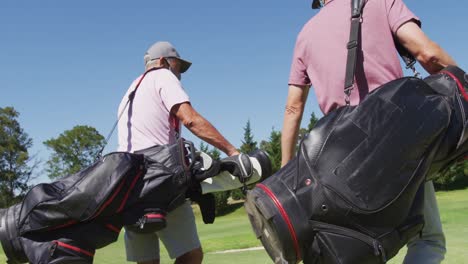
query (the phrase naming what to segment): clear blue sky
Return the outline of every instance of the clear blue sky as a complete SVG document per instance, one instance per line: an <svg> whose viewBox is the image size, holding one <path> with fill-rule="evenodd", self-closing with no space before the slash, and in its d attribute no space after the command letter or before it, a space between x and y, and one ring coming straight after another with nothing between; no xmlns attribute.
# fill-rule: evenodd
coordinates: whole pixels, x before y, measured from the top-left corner
<svg viewBox="0 0 468 264"><path fill-rule="evenodd" d="M250 119L255 140L267 139L272 128L281 129L291 57L296 36L306 21L316 13L310 7L310 0L267 1L261 0L216 1L212 0L188 1L67 1L51 0L33 1L6 0L0 2L0 107L12 106L21 113L20 120L23 129L34 139L34 147L30 150L44 160L48 159L48 152L42 142L78 125L89 125L95 127L106 137L116 118L116 110L122 96L133 79L143 71L143 54L152 43L159 40L168 40L176 46L182 56L193 62L192 68L184 75L182 80L195 108L210 121L236 146L240 146L246 121ZM421 18L425 32L449 52L463 68L468 69L467 32L466 13L468 9L468 1L405 0L406 4ZM304 118L304 127L312 111L320 115L314 96L311 92ZM116 146L115 134L107 151L112 151ZM186 129L183 136L199 143Z"/></svg>

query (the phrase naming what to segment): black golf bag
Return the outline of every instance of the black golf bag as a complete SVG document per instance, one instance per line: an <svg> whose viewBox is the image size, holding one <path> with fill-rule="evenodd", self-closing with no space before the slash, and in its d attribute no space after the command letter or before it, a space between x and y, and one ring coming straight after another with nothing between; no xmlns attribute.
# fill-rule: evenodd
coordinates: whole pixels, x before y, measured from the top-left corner
<svg viewBox="0 0 468 264"><path fill-rule="evenodd" d="M144 233L157 231L165 227L166 223L165 217L167 213L184 203L187 197L197 201L200 205L204 221L211 224L214 220L214 198L212 194L201 195L200 182L208 178L215 177L221 172L227 171L246 183L255 172L251 160L261 165L257 170L265 177L271 169L270 161L264 152L258 151L249 156L243 154L216 161L206 155L199 155L191 143L180 139L176 144L152 147L135 153L117 152L106 155L91 166L76 174L71 175L49 184L39 184L29 191L22 202L0 212L0 239L9 263L92 263L95 250L105 246L116 241L123 226L136 232Z"/></svg>
<svg viewBox="0 0 468 264"><path fill-rule="evenodd" d="M399 249L422 230L424 223L423 210L423 183L449 164L463 157L468 150L467 136L468 128L468 76L458 67L449 67L442 72L422 80L408 77L393 81L372 92L360 105L342 107L322 118L300 144L297 156L278 172L258 185L248 193L245 206L254 231L275 263L296 263L302 260L307 264L326 263L359 264L384 263L398 253Z"/></svg>

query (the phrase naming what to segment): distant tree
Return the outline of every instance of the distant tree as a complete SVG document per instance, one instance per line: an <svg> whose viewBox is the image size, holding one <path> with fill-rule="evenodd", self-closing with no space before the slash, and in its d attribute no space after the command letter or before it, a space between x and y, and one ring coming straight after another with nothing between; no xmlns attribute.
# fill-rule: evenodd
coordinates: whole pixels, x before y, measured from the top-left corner
<svg viewBox="0 0 468 264"><path fill-rule="evenodd" d="M245 127L244 128L244 134L242 144L240 148L240 152L242 153L246 153L247 154L258 149L256 140L255 142L252 133L250 120L248 120ZM234 200L240 200L245 199L245 196L241 189L236 189L231 191L231 198ZM251 187L253 186L248 186Z"/></svg>
<svg viewBox="0 0 468 264"><path fill-rule="evenodd" d="M318 121L319 120L315 114L316 113L312 112L310 118L309 117L309 122L307 128L300 128L299 133L298 142L304 138L306 134L308 134L314 127Z"/></svg>
<svg viewBox="0 0 468 264"><path fill-rule="evenodd" d="M310 131L309 131L305 128L300 128L298 134L298 139L296 143L296 150L297 148L297 147L300 142Z"/></svg>
<svg viewBox="0 0 468 264"><path fill-rule="evenodd" d="M24 131L21 127L18 121L19 114L13 107L6 107L4 108L0 108L0 207L7 207L18 201L29 188L28 183L31 179L32 173L37 164L37 163L31 166L27 166L31 159L27 150L32 146L32 139Z"/></svg>
<svg viewBox="0 0 468 264"><path fill-rule="evenodd" d="M435 175L433 182L436 190L446 190L463 189L468 187L468 160L464 160L450 165L448 168L442 171Z"/></svg>
<svg viewBox="0 0 468 264"><path fill-rule="evenodd" d="M209 147L208 144L203 143L205 142L200 142L199 150L202 152L207 153L209 151Z"/></svg>
<svg viewBox="0 0 468 264"><path fill-rule="evenodd" d="M273 128L270 134L269 140L267 141L262 141L261 145L261 149L267 152L269 156L272 163L272 167L273 171L274 172L278 171L281 167L281 132L276 130Z"/></svg>
<svg viewBox="0 0 468 264"><path fill-rule="evenodd" d="M43 143L52 151L51 158L47 161L47 166L46 170L50 178L53 179L75 173L91 165L95 160L96 156L105 143L105 139L95 128L88 126L75 126L73 129L65 131L56 138L51 138Z"/></svg>
<svg viewBox="0 0 468 264"><path fill-rule="evenodd" d="M200 145L199 150L211 156L212 158L217 160L220 159L221 153L217 148L212 148L210 151L209 146L209 145L203 142L201 142Z"/></svg>
<svg viewBox="0 0 468 264"><path fill-rule="evenodd" d="M319 120L313 111L310 117L309 122L307 129L308 132L310 132L314 127L318 121Z"/></svg>
<svg viewBox="0 0 468 264"><path fill-rule="evenodd" d="M254 141L251 129L250 120L248 120L245 127L244 128L244 135L241 147L240 148L240 152L245 153L249 153L257 149L258 149L256 140Z"/></svg>

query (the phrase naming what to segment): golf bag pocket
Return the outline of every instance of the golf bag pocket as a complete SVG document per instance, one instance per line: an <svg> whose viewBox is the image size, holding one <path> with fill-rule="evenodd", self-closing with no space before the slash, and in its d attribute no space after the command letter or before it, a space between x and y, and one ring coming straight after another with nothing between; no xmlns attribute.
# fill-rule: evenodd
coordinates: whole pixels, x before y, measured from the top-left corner
<svg viewBox="0 0 468 264"><path fill-rule="evenodd" d="M93 259L95 251L83 247L71 240L64 239L60 239L51 242L49 254L43 254L46 255L43 259L47 261L41 261L37 263L60 264L71 264L69 263L78 264L88 264L93 263Z"/></svg>
<svg viewBox="0 0 468 264"><path fill-rule="evenodd" d="M343 227L312 221L311 225L313 225L316 232L315 239L310 248L304 256L304 264L315 264L336 263L349 264L358 263L362 264L373 263L384 263L387 261L385 251L383 245L377 240L363 233Z"/></svg>
<svg viewBox="0 0 468 264"><path fill-rule="evenodd" d="M146 213L141 217L138 220L135 224L126 226L126 229L132 231L136 233L153 233L160 230L164 229L166 226L166 215L165 213L157 209L150 212Z"/></svg>

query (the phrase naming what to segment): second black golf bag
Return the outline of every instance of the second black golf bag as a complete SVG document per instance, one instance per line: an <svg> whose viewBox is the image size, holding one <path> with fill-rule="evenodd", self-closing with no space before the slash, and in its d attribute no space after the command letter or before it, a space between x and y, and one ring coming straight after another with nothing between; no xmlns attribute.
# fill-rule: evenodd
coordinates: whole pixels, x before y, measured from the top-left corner
<svg viewBox="0 0 468 264"><path fill-rule="evenodd" d="M245 205L254 231L275 263L296 263L302 260L306 264L369 264L384 263L391 258L413 237L420 233L424 225L424 182L449 164L463 157L468 151L468 75L457 67L448 67L441 72L421 80L413 77L401 78L385 84L371 93L357 106L345 105L322 118L300 144L296 157L274 175L261 183L248 193ZM353 85L356 53L359 46L359 30L364 0L352 0L351 35L348 45L348 59L344 92L348 97ZM413 66L409 60L405 60L409 68Z"/></svg>
<svg viewBox="0 0 468 264"><path fill-rule="evenodd" d="M362 264L383 263L394 256L409 240L420 232L424 224L423 210L424 182L445 166L463 157L468 151L467 133L468 129L468 100L464 98L467 94L468 84L464 79L465 74L459 68L449 68L443 72L425 79L405 78L388 83L371 94L359 105L342 107L321 119L307 137L301 142L296 157L278 172L261 183L248 193L245 205L254 231L275 263L296 263L302 260L307 264L324 263Z"/></svg>
<svg viewBox="0 0 468 264"><path fill-rule="evenodd" d="M116 241L123 226L142 233L158 231L166 226L165 215L183 203L188 195L199 203L205 222L214 222L214 202L212 194L202 195L200 182L209 178L216 179L220 173L236 176L241 182L246 183L252 178L266 177L271 169L270 161L264 152L258 151L249 156L242 154L217 161L197 152L191 143L180 139L176 144L157 146L133 153L119 152L111 153L99 159L95 164L76 174L70 175L52 183L38 185L32 188L21 203L0 211L0 239L9 264L30 262L34 264L45 263L93 263L94 251Z"/></svg>

